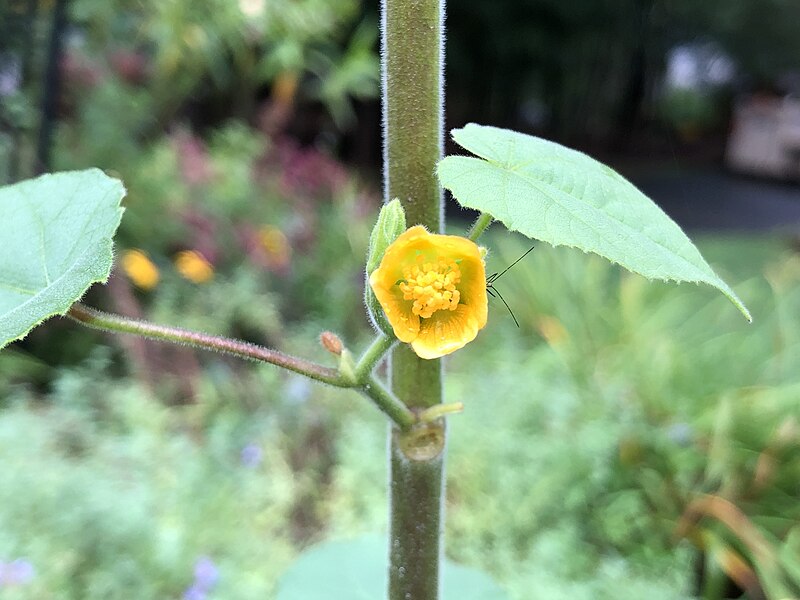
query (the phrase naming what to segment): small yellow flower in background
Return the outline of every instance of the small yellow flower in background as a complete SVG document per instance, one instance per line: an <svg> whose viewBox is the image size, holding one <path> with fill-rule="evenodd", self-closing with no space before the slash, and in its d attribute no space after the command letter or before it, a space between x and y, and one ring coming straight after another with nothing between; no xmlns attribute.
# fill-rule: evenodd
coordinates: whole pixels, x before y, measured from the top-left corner
<svg viewBox="0 0 800 600"><path fill-rule="evenodd" d="M185 250L176 254L174 258L175 267L181 276L195 283L200 284L208 281L213 278L214 273L213 266L198 252L191 250Z"/></svg>
<svg viewBox="0 0 800 600"><path fill-rule="evenodd" d="M148 258L147 254L140 250L134 249L123 252L120 263L123 271L132 282L138 287L145 290L151 290L158 284L160 277L159 271L155 264Z"/></svg>
<svg viewBox="0 0 800 600"><path fill-rule="evenodd" d="M283 268L288 265L291 255L291 247L285 234L278 228L270 225L266 225L259 230L259 241L266 254L270 264L279 268Z"/></svg>
<svg viewBox="0 0 800 600"><path fill-rule="evenodd" d="M278 74L272 84L271 93L274 100L280 105L287 106L293 103L296 93L299 81L297 75L289 71Z"/></svg>
<svg viewBox="0 0 800 600"><path fill-rule="evenodd" d="M542 315L538 321L537 326L540 333L550 346L556 346L569 341L569 334L563 325L556 317L548 315Z"/></svg>
<svg viewBox="0 0 800 600"><path fill-rule="evenodd" d="M463 237L431 234L423 226L416 226L407 230L388 246L379 266L370 276L370 285L398 339L410 344L418 356L427 359L439 358L462 347L474 339L487 322L488 310L485 269L480 249L474 242Z"/></svg>

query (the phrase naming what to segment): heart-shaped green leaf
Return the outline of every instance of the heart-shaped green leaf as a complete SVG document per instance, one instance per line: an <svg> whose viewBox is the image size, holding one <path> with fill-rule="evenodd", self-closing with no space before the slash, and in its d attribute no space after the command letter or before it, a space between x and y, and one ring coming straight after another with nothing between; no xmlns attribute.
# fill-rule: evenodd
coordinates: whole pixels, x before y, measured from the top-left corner
<svg viewBox="0 0 800 600"><path fill-rule="evenodd" d="M326 542L308 550L292 565L279 582L276 600L374 600L386 597L387 579L388 541L383 536L367 535L356 539ZM470 600L507 600L508 596L485 573L444 560L442 574L445 599Z"/></svg>
<svg viewBox="0 0 800 600"><path fill-rule="evenodd" d="M584 154L543 139L499 128L468 124L462 129L452 130L453 139L460 145L480 157L449 156L440 161L437 170L440 181L462 205L491 215L511 229L556 246L564 245L595 253L647 278L710 284L725 294L750 321L749 311L729 286L717 276L679 226L632 184L610 168Z"/></svg>
<svg viewBox="0 0 800 600"><path fill-rule="evenodd" d="M119 205L125 191L121 182L107 176L97 168L89 170L51 174L0 188L0 210L4 218L0 222L0 238L4 246L0 256L0 348L15 340L23 338L32 328L51 316L65 313L85 292L92 283L107 281L113 260L112 238L119 224L123 210Z"/></svg>

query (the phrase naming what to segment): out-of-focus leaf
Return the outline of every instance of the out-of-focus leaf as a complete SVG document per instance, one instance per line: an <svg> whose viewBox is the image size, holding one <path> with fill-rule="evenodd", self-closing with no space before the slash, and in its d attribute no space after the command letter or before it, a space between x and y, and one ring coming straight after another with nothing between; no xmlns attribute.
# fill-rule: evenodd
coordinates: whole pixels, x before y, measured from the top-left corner
<svg viewBox="0 0 800 600"><path fill-rule="evenodd" d="M782 599L791 597L791 593L786 584L776 550L751 520L735 505L722 497L709 495L698 498L688 506L678 525L677 531L679 535L687 536L698 520L704 517L710 517L722 523L744 545L750 556L750 561L758 575L758 583L766 592L768 598ZM729 548L724 548L724 552L720 551L721 546L716 545L717 561L730 577L734 578L734 572L746 580L746 575L742 570L737 557L732 555ZM704 529L704 542L708 532Z"/></svg>
<svg viewBox="0 0 800 600"><path fill-rule="evenodd" d="M721 538L709 529L703 529L700 533L700 539L702 539L707 558L712 561L733 581L741 588L755 597L760 597L763 593L756 573L742 556Z"/></svg>
<svg viewBox="0 0 800 600"><path fill-rule="evenodd" d="M277 600L374 600L385 597L387 585L387 568L388 544L385 538L374 534L350 540L327 542L312 548L303 554L284 575L278 587ZM454 600L507 600L508 596L486 575L476 570L444 561L443 568L444 598Z"/></svg>

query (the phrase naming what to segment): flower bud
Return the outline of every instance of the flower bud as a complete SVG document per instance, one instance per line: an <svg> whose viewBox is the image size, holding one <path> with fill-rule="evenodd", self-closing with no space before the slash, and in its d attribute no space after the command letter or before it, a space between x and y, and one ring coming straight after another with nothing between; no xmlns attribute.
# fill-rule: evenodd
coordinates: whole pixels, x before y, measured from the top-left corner
<svg viewBox="0 0 800 600"><path fill-rule="evenodd" d="M368 257L366 267L367 280L371 273L379 267L386 250L406 229L406 222L404 210L399 199L395 199L383 206L370 236ZM373 292L368 283L365 287L365 300L371 320L377 329L387 335L394 336L393 330Z"/></svg>
<svg viewBox="0 0 800 600"><path fill-rule="evenodd" d="M383 206L379 214L378 219L370 235L369 250L366 268L367 275L371 274L379 265L388 246L401 234L406 230L406 223L405 214L399 199L395 199Z"/></svg>
<svg viewBox="0 0 800 600"><path fill-rule="evenodd" d="M335 333L328 331L323 331L320 336L320 343L325 349L333 354L338 356L342 354L343 344L340 338Z"/></svg>

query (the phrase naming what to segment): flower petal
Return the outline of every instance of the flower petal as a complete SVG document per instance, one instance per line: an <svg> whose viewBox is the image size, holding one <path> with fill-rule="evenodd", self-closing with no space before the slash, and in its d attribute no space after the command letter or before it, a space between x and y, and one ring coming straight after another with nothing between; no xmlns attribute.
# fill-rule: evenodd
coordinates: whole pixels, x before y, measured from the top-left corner
<svg viewBox="0 0 800 600"><path fill-rule="evenodd" d="M475 339L479 331L485 324L485 319L481 321L480 316L469 305L459 305L455 311L440 311L434 314L431 318L422 320L418 336L411 343L413 349L418 356L425 359L435 359L455 351Z"/></svg>
<svg viewBox="0 0 800 600"><path fill-rule="evenodd" d="M417 337L420 327L420 318L411 311L412 303L403 299L395 282L388 283L379 268L370 277L370 285L388 320L391 325L395 335L402 342L409 343Z"/></svg>

